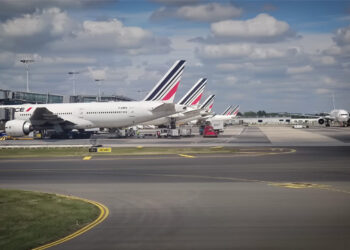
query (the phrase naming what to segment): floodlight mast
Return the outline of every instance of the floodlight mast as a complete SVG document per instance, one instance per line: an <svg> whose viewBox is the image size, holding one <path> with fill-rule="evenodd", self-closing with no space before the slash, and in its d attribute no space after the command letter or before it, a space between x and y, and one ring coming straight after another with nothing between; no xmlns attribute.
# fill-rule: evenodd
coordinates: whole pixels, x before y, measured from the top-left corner
<svg viewBox="0 0 350 250"><path fill-rule="evenodd" d="M26 88L26 92L30 92L29 89L29 64L34 62L34 60L32 59L23 59L19 61L23 63L26 65L27 83Z"/></svg>
<svg viewBox="0 0 350 250"><path fill-rule="evenodd" d="M76 71L75 71L72 71L68 72L68 74L73 75L73 96L77 95L76 94L76 86L75 75L81 73Z"/></svg>
<svg viewBox="0 0 350 250"><path fill-rule="evenodd" d="M95 79L95 83L96 81L98 85L98 102L102 101L101 100L101 85L104 80L105 79Z"/></svg>

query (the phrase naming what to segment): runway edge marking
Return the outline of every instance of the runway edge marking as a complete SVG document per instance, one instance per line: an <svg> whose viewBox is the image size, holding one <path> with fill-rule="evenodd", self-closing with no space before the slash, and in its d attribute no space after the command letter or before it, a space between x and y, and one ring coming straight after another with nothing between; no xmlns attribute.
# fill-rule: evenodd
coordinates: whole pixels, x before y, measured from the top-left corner
<svg viewBox="0 0 350 250"><path fill-rule="evenodd" d="M94 221L75 232L65 237L58 240L32 249L35 250L41 250L46 249L53 246L64 243L65 242L77 237L82 234L93 228L102 222L108 217L109 213L109 208L104 205L98 202L78 197L65 195L57 194L55 195L69 199L78 200L79 200L92 204L98 207L100 211L100 214L97 219L94 220Z"/></svg>

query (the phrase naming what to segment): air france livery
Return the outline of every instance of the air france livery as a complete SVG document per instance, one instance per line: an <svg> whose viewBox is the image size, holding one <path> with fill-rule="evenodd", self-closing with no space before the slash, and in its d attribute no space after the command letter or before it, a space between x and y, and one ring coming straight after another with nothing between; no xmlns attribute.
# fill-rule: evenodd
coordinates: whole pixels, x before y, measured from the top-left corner
<svg viewBox="0 0 350 250"><path fill-rule="evenodd" d="M233 106L234 105L230 105L221 115L215 115L207 120L211 122L214 121L221 120L225 122L226 121L228 121L236 117L239 111L239 105Z"/></svg>
<svg viewBox="0 0 350 250"><path fill-rule="evenodd" d="M181 80L185 64L185 60L178 60L148 94L143 101L119 102L72 103L50 104L34 104L12 105L0 106L2 108L15 108L15 119L7 122L5 125L5 132L11 136L20 136L27 135L34 130L38 131L43 130L53 129L58 133L65 133L73 129L108 128L119 128L131 126L179 112L181 108L173 103L174 98Z"/></svg>
<svg viewBox="0 0 350 250"><path fill-rule="evenodd" d="M170 125L171 122L175 122L175 123L195 116L199 114L201 110L197 108L200 101L207 82L207 78L200 78L197 82L180 100L177 104L179 107L183 107L183 112L182 112L166 117L159 118L145 123L142 124L144 125L148 125L155 126L166 125L164 126Z"/></svg>

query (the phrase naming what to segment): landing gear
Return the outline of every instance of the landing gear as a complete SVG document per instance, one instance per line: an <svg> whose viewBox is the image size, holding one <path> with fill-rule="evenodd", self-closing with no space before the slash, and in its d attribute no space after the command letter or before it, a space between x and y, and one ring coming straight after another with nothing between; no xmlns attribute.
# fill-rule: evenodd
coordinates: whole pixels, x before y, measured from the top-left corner
<svg viewBox="0 0 350 250"><path fill-rule="evenodd" d="M170 129L176 129L176 119L175 118L171 118L170 123Z"/></svg>

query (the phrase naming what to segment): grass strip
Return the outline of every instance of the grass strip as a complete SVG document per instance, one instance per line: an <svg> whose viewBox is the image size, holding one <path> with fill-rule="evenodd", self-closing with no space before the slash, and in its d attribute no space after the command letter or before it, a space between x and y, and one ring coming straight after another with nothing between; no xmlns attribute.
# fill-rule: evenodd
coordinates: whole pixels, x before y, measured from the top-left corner
<svg viewBox="0 0 350 250"><path fill-rule="evenodd" d="M83 147L79 148L73 147L75 148L0 148L0 158L17 158L40 157L72 157L76 156L83 157L89 155L95 156L98 155L112 155L116 156L129 155L158 155L181 154L204 154L227 153L236 153L239 151L234 148L224 148L202 147L137 147L127 147L119 148L121 147L112 148L112 152L106 153L92 153L88 152L88 147Z"/></svg>
<svg viewBox="0 0 350 250"><path fill-rule="evenodd" d="M97 207L89 203L80 200L70 199L53 194L25 191L0 189L0 249L31 249L59 239L74 232L95 220L98 216L100 212Z"/></svg>

